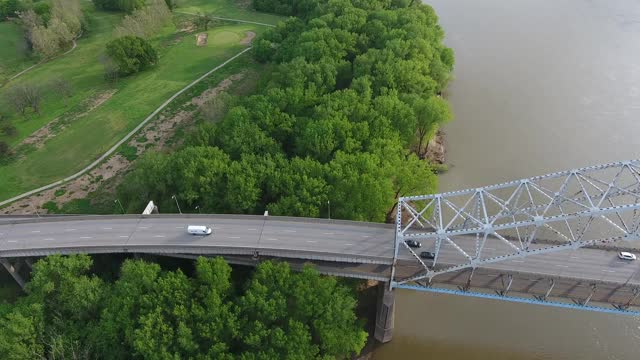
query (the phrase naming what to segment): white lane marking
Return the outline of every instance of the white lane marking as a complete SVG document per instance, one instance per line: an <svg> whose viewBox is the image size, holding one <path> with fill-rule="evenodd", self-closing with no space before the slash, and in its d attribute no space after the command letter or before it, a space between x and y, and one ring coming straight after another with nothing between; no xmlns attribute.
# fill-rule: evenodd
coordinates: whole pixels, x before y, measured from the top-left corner
<svg viewBox="0 0 640 360"><path fill-rule="evenodd" d="M31 232L33 233L38 233L42 232L38 230L34 230L34 231Z"/></svg>
<svg viewBox="0 0 640 360"><path fill-rule="evenodd" d="M180 226L178 226L174 228L178 229L182 229L184 227Z"/></svg>
<svg viewBox="0 0 640 360"><path fill-rule="evenodd" d="M364 238L368 238L372 236L366 235L361 236Z"/></svg>
<svg viewBox="0 0 640 360"><path fill-rule="evenodd" d="M246 230L252 231L255 231L257 229L253 228L250 228Z"/></svg>
<svg viewBox="0 0 640 360"><path fill-rule="evenodd" d="M17 243L17 241L15 240L9 240L6 242L11 243Z"/></svg>
<svg viewBox="0 0 640 360"><path fill-rule="evenodd" d="M235 239L240 239L240 237L236 236L232 236L228 238Z"/></svg>
<svg viewBox="0 0 640 360"><path fill-rule="evenodd" d="M628 262L618 261L616 262L619 264L626 264L624 265L629 264Z"/></svg>
<svg viewBox="0 0 640 360"><path fill-rule="evenodd" d="M47 241L56 240L53 238L46 238L43 240Z"/></svg>
<svg viewBox="0 0 640 360"><path fill-rule="evenodd" d="M315 243L318 241L308 240L305 242L310 243Z"/></svg>
<svg viewBox="0 0 640 360"><path fill-rule="evenodd" d="M557 264L554 266L567 268L570 266L566 265Z"/></svg>
<svg viewBox="0 0 640 360"><path fill-rule="evenodd" d="M574 256L570 256L571 259L581 259L578 257Z"/></svg>
<svg viewBox="0 0 640 360"><path fill-rule="evenodd" d="M113 228L109 227L106 227L101 229L105 230L110 230Z"/></svg>
<svg viewBox="0 0 640 360"><path fill-rule="evenodd" d="M334 233L332 232L326 232L322 234L326 235L334 235Z"/></svg>
<svg viewBox="0 0 640 360"><path fill-rule="evenodd" d="M513 262L522 263L525 261L521 260L510 260Z"/></svg>
<svg viewBox="0 0 640 360"><path fill-rule="evenodd" d="M351 246L354 245L350 243L346 243L345 246Z"/></svg>
<svg viewBox="0 0 640 360"><path fill-rule="evenodd" d="M297 232L294 230L283 230L283 232L293 233Z"/></svg>
<svg viewBox="0 0 640 360"><path fill-rule="evenodd" d="M266 240L272 241L276 241L279 239L275 238L268 238Z"/></svg>
<svg viewBox="0 0 640 360"><path fill-rule="evenodd" d="M83 236L81 237L79 238L81 239L90 239L93 237Z"/></svg>
<svg viewBox="0 0 640 360"><path fill-rule="evenodd" d="M154 238L163 238L166 236L164 235L154 235Z"/></svg>
<svg viewBox="0 0 640 360"><path fill-rule="evenodd" d="M486 247L483 249L490 250L495 250L495 248L492 248Z"/></svg>
<svg viewBox="0 0 640 360"><path fill-rule="evenodd" d="M78 230L74 228L72 229L65 229L65 231L74 231Z"/></svg>
<svg viewBox="0 0 640 360"><path fill-rule="evenodd" d="M613 270L606 270L604 269L601 271L606 272L614 273L617 271Z"/></svg>
<svg viewBox="0 0 640 360"><path fill-rule="evenodd" d="M148 229L148 227L138 227L141 229Z"/></svg>
<svg viewBox="0 0 640 360"><path fill-rule="evenodd" d="M118 237L122 238L127 238L130 236L126 235L122 235Z"/></svg>

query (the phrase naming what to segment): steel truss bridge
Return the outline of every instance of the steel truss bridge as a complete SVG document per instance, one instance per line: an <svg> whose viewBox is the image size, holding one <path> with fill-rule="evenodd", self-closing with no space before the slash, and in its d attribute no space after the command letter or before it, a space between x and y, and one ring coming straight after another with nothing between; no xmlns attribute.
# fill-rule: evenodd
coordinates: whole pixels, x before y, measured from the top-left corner
<svg viewBox="0 0 640 360"><path fill-rule="evenodd" d="M380 281L376 337L382 341L389 341L393 327L394 289L399 288L624 314L640 315L640 261L618 260L617 251L640 249L640 172L640 159L577 169L484 187L441 194L401 197L396 206L395 224L378 224L335 220L235 215L159 215L34 217L0 217L0 262L20 282L19 266L33 258L50 254L93 253L142 253L186 257L220 255L235 263L254 265L262 260L276 258L290 262L295 268L311 261L322 273ZM195 224L212 224L215 235L201 238L185 234L186 225ZM421 241L421 249L409 247L406 240ZM433 259L421 259L420 251L433 252Z"/></svg>
<svg viewBox="0 0 640 360"><path fill-rule="evenodd" d="M627 312L640 293L640 274L635 263L618 259L608 252L578 252L579 248L634 250L640 237L640 161L636 160L582 168L484 187L440 194L404 197L399 199L396 215L394 262L390 287L467 295L610 312ZM412 248L407 245L406 240L419 240L435 254L434 259L427 262ZM400 274L399 267L408 265L402 260L402 252L409 253L418 270L410 275ZM573 298L573 303L548 302L549 295ZM594 299L614 305L610 308L587 306ZM474 287L495 289L495 293L470 291ZM521 294L534 294L530 297L512 297L507 294L516 290ZM442 283L458 284L452 288L437 287Z"/></svg>

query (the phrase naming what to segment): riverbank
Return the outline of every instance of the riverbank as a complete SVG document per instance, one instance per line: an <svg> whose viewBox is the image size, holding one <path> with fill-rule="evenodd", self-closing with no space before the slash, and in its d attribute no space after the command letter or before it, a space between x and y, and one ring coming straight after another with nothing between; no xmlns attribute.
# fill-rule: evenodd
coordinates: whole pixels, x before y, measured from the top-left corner
<svg viewBox="0 0 640 360"><path fill-rule="evenodd" d="M356 314L359 319L366 319L365 331L368 333L367 342L365 346L359 355L352 357L352 360L371 360L375 351L380 345L374 338L376 316L377 310L378 288L378 281L369 280L361 282L357 291L358 297L358 306L356 310Z"/></svg>
<svg viewBox="0 0 640 360"><path fill-rule="evenodd" d="M445 158L446 152L445 134L443 130L439 129L436 133L434 137L428 142L426 150L426 159L428 159L431 164L440 165L445 165L446 157Z"/></svg>

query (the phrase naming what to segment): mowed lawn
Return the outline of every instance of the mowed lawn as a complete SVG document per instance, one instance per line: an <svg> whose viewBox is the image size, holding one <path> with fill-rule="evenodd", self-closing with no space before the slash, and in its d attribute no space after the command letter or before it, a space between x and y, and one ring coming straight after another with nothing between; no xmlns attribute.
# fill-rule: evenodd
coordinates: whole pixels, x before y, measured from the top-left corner
<svg viewBox="0 0 640 360"><path fill-rule="evenodd" d="M31 59L26 56L23 38L23 32L20 26L11 21L0 22L0 85L16 74L32 65L36 63L37 59Z"/></svg>
<svg viewBox="0 0 640 360"><path fill-rule="evenodd" d="M190 0L180 3L180 7L175 10L180 11L193 13L204 12L209 12L216 16L251 21L275 25L279 22L284 20L287 18L281 16L253 11L250 7L238 6L238 0ZM243 1L250 5L252 1Z"/></svg>
<svg viewBox="0 0 640 360"><path fill-rule="evenodd" d="M210 29L208 46L196 47L194 34L187 35L180 39L176 37L175 26L171 25L152 42L159 47L160 62L154 68L121 80L115 85L107 83L103 78L103 68L99 60L105 44L111 38L113 26L119 22L122 15L98 12L92 16L92 32L78 42L78 48L70 54L42 65L17 80L45 84L60 75L73 83L74 95L67 103L56 94L49 94L45 97L41 116L32 115L27 119L15 116L13 120L19 131L19 136L10 140L10 144L15 145L27 136L52 120L71 111L75 108L100 94L116 90L111 98L89 113L73 121L61 132L45 143L43 147L28 153L24 158L5 166L0 166L0 201L64 178L82 169L106 151L131 130L168 98L189 83L246 47L240 43L247 31L262 32L264 27L250 24L227 25Z"/></svg>
<svg viewBox="0 0 640 360"><path fill-rule="evenodd" d="M121 21L122 16L114 13L93 12L89 15L91 19L90 31L78 40L76 49L68 54L39 65L6 85L0 89L0 98L2 98L10 91L12 86L19 84L36 84L44 88L41 114L30 113L25 117L14 113L10 119L18 131L18 135L13 137L4 137L0 136L0 140L6 141L12 146L18 144L25 138L54 119L73 109L96 93L114 87L104 80L103 67L99 60L99 56L104 50L105 44L111 39L114 26ZM72 84L73 97L69 99L62 99L56 92L49 89L49 85L54 79L63 78ZM10 105L3 102L5 106Z"/></svg>

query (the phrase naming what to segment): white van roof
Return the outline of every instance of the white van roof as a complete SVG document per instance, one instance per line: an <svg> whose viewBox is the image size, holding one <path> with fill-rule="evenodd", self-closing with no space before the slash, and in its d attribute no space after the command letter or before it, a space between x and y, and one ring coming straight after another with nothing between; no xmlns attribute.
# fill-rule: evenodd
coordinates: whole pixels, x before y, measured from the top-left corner
<svg viewBox="0 0 640 360"><path fill-rule="evenodd" d="M188 230L199 230L203 231L207 229L207 226L193 225L189 225L188 228Z"/></svg>

